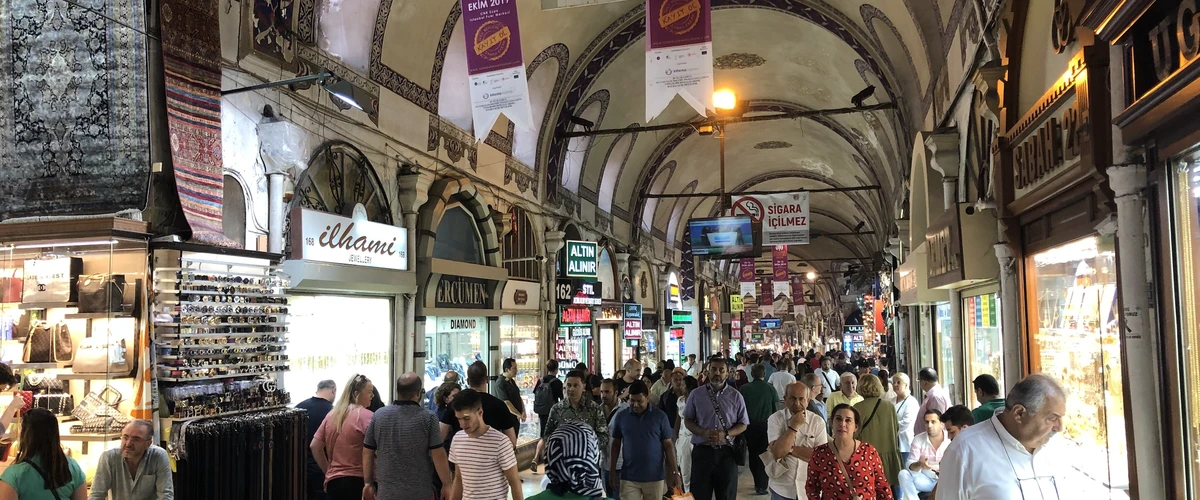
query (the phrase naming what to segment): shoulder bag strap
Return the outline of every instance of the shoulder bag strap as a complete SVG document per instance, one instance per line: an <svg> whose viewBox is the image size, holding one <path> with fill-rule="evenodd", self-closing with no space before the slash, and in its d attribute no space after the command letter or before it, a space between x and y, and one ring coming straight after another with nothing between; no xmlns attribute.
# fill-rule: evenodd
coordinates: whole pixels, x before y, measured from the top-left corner
<svg viewBox="0 0 1200 500"><path fill-rule="evenodd" d="M27 461L23 462L31 466L35 472L37 472L43 480L44 485L46 481L46 475L44 471L35 463L31 461ZM50 488L49 490L53 497L57 500L61 500L61 498L57 492L57 488Z"/></svg>
<svg viewBox="0 0 1200 500"><path fill-rule="evenodd" d="M836 446L831 440L830 443L831 448L834 452L834 457L837 464L845 479L846 486L853 498L856 494L853 486L853 482L847 468L841 460ZM852 451L852 457L857 448L857 444L856 442L854 451Z"/></svg>
<svg viewBox="0 0 1200 500"><path fill-rule="evenodd" d="M876 413L879 406L882 400L880 397L877 401L870 415L861 428L866 428L873 418Z"/></svg>
<svg viewBox="0 0 1200 500"><path fill-rule="evenodd" d="M711 385L707 385L706 393L708 394L713 406L719 423L726 432L730 427L725 420L723 413L714 391L713 390Z"/></svg>

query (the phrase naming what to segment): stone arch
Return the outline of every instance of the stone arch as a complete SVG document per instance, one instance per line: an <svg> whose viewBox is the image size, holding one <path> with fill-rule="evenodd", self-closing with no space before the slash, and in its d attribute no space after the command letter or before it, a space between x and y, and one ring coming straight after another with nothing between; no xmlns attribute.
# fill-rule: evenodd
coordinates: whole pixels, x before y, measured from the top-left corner
<svg viewBox="0 0 1200 500"><path fill-rule="evenodd" d="M606 154L597 192L597 205L601 210L611 213L613 201L620 175L629 157L632 152L638 136L638 132L631 132L619 136L614 140ZM632 123L627 128L636 127L640 124ZM617 157L613 156L615 151Z"/></svg>
<svg viewBox="0 0 1200 500"><path fill-rule="evenodd" d="M437 115L464 130L473 131L473 114L466 57L466 42L461 17L452 12L451 17L459 17L454 22L454 27L450 34L447 49L443 56L439 90L437 96Z"/></svg>
<svg viewBox="0 0 1200 500"><path fill-rule="evenodd" d="M544 49L528 64L526 74L531 104L533 123L548 127L547 120L549 106L566 76L569 62L569 49L565 44L556 43ZM535 165L538 153L537 131L532 130L526 131L517 129L514 135L512 156L529 166ZM554 72L546 71L536 72L543 64L554 62Z"/></svg>
<svg viewBox="0 0 1200 500"><path fill-rule="evenodd" d="M675 171L677 163L673 160L664 165L662 169L658 171L653 179L649 179L646 188L646 194L650 194L653 192L661 193L669 182ZM648 198L643 201L640 225L642 229L648 232L653 230L653 219L657 208L658 198Z"/></svg>
<svg viewBox="0 0 1200 500"><path fill-rule="evenodd" d="M669 248L674 247L679 238L680 225L679 223L685 209L690 201L690 198L677 198L673 205L667 228L665 242ZM698 185L698 180L693 180L681 190L679 194L689 194L694 193Z"/></svg>
<svg viewBox="0 0 1200 500"><path fill-rule="evenodd" d="M492 218L491 207L486 203L474 184L469 179L445 177L434 182L429 189L430 200L420 209L418 225L420 230L417 240L417 259L432 259L436 237L436 228L447 211L460 205L474 217L483 247L483 265L501 267L499 233Z"/></svg>
<svg viewBox="0 0 1200 500"><path fill-rule="evenodd" d="M584 165L586 165L594 137L576 137L570 139L563 165L561 184L568 192L578 193ZM600 126L607 111L610 96L609 91L602 89L594 93L579 105L578 117L591 121L595 128ZM580 131L586 130L582 125L574 125L574 131Z"/></svg>

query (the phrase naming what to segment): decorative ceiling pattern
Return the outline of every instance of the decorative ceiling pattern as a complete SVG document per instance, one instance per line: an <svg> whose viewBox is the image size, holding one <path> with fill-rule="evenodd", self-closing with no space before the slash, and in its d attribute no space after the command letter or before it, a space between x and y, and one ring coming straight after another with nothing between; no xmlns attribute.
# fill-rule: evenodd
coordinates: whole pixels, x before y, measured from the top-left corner
<svg viewBox="0 0 1200 500"><path fill-rule="evenodd" d="M717 141L689 128L572 139L561 135L580 128L571 117L585 117L595 129L623 129L641 123L645 112L644 1L627 0L567 9L542 9L540 0L517 0L528 76L552 58L557 63L539 71L557 71L552 89L531 96L541 124L534 141L520 131L494 132L483 145L461 143L443 115L448 90L466 74L447 60L453 35L462 28L459 0L380 0L370 47L369 80L394 96L380 96L384 105L397 97L430 114L428 147L469 158L476 175L487 176L486 168L504 169L496 175L524 190L531 185L550 210L573 216L592 213L624 246L647 248L646 236L666 242L677 241L681 218L718 213L718 197L648 199L649 194L716 193L723 184L730 190L871 188L866 190L813 195L814 232L847 233L862 220L874 234L822 237L802 251L806 256L863 257L882 247L901 200L915 132L931 128L931 114L957 84L946 76L947 61L975 52L964 44L979 44L981 11L969 0L712 0L715 84L732 89L751 105L746 116L851 107L851 97L870 86L876 90L864 103L895 103L892 109L740 124L728 126L725 179L721 179ZM315 0L304 0L281 34L296 29L300 42L311 43L321 26L310 17ZM701 119L678 98L649 126ZM500 164L475 165L474 152L488 146L510 159ZM537 151L534 158L514 160L517 151ZM385 110L414 109L393 104Z"/></svg>

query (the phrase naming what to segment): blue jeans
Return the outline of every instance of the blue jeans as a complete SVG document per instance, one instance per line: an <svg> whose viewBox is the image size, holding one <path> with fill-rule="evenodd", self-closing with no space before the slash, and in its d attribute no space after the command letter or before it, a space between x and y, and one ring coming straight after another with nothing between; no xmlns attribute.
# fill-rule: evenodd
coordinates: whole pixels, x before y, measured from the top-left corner
<svg viewBox="0 0 1200 500"><path fill-rule="evenodd" d="M902 495L903 500L917 500L919 492L927 493L932 491L936 485L936 480L921 472L914 472L908 469L904 469L899 472L898 480Z"/></svg>
<svg viewBox="0 0 1200 500"><path fill-rule="evenodd" d="M607 492L607 497L608 497L614 500L620 500L620 484L615 488L611 487L609 479L609 474L607 468L602 468L601 471L602 480L604 485L604 491ZM619 478L620 471L618 468L617 473Z"/></svg>
<svg viewBox="0 0 1200 500"><path fill-rule="evenodd" d="M799 500L792 498L786 497L779 494L772 489L769 489L771 498L771 500Z"/></svg>

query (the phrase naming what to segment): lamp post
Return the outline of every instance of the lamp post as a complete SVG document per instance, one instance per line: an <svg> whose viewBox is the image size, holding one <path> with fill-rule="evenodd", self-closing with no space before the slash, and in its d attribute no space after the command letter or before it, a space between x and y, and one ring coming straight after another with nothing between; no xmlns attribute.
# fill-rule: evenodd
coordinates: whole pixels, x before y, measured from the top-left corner
<svg viewBox="0 0 1200 500"><path fill-rule="evenodd" d="M725 167L725 124L719 122L716 126L719 140L720 172L720 200L721 214L723 217L728 209L728 198L726 190ZM717 90L713 95L713 105L718 115L735 116L735 111L738 107L737 96L732 90L726 89Z"/></svg>

